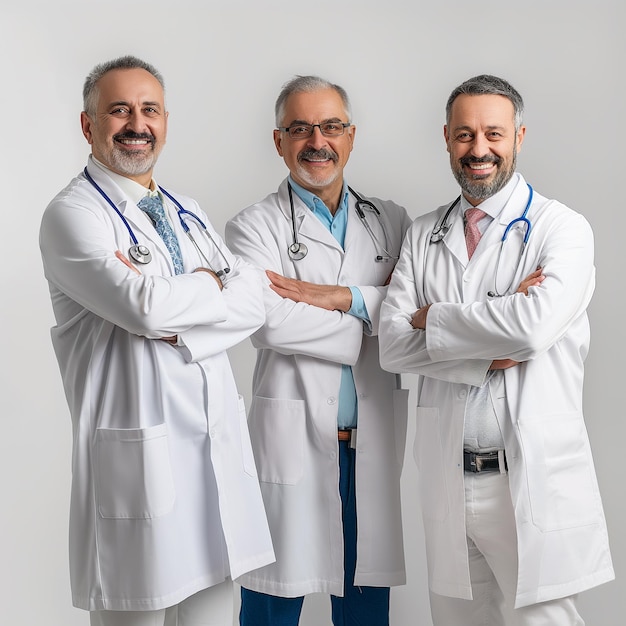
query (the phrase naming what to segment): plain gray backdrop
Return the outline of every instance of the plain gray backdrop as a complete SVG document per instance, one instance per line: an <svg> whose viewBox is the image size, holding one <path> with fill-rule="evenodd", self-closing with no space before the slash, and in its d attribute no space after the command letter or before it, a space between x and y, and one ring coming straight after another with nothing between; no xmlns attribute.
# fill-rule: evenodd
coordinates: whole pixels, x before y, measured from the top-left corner
<svg viewBox="0 0 626 626"><path fill-rule="evenodd" d="M624 163L621 122L624 111L624 0L433 2L402 0L298 3L293 1L159 2L84 0L80 2L20 3L0 9L0 43L2 144L0 166L4 207L0 223L3 243L1 325L2 335L0 478L2 486L0 528L0 622L13 626L78 626L88 624L88 614L70 606L67 548L71 444L71 426L48 333L53 319L38 249L38 227L45 205L84 166L89 150L79 127L82 82L95 63L132 53L156 65L165 77L170 115L168 142L156 170L156 178L168 188L196 197L220 232L231 215L274 190L287 172L272 143L273 103L283 83L296 74L315 73L343 85L351 96L357 130L355 148L346 170L347 179L360 193L396 200L414 217L450 200L457 194L443 140L444 107L448 94L460 81L482 72L507 78L525 97L527 132L518 167L540 194L560 200L589 218L596 235L597 289L590 309L592 343L586 371L585 410L609 527L618 580L580 595L580 606L589 626L623 626L626 606L622 573L626 567L624 473L626 436L621 355L626 347L623 308ZM407 585L392 591L392 626L430 625L420 509L416 500L411 423L403 480ZM247 341L231 351L241 393L249 400L254 351ZM330 624L327 597L313 595L306 603L301 626Z"/></svg>

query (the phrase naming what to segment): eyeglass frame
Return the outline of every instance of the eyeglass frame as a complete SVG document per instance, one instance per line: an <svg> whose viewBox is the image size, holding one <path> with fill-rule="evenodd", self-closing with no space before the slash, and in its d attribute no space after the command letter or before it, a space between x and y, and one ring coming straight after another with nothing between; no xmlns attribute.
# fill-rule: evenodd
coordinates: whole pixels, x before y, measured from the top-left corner
<svg viewBox="0 0 626 626"><path fill-rule="evenodd" d="M277 127L277 130L287 133L291 139L307 139L313 136L315 127L319 128L321 134L325 137L339 137L345 135L345 129L353 125L351 122L331 121L326 121L318 124L300 123L296 122L287 127ZM290 129L294 127L310 127L310 134L303 136L295 136L291 134ZM334 125L342 126L342 132L338 134L327 134L322 130L322 126L329 125Z"/></svg>

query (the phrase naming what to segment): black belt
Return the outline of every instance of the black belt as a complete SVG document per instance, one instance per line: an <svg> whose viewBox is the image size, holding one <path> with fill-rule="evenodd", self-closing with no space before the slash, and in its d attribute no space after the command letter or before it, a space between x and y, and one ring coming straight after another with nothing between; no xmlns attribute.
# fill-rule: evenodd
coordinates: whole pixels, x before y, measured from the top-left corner
<svg viewBox="0 0 626 626"><path fill-rule="evenodd" d="M473 473L501 471L504 473L508 468L504 451L497 451L485 453L475 453L464 449L464 471Z"/></svg>

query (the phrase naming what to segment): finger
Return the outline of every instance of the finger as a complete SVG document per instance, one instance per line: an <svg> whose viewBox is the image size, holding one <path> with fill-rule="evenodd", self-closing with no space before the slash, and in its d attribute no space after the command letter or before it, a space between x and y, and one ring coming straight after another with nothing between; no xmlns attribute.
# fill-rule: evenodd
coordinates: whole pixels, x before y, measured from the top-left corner
<svg viewBox="0 0 626 626"><path fill-rule="evenodd" d="M278 280L283 279L285 278L281 275L273 271L269 270L265 270L265 272L269 279L273 282L280 281Z"/></svg>
<svg viewBox="0 0 626 626"><path fill-rule="evenodd" d="M141 274L140 270L133 265L130 261L120 250L116 250L115 255L121 262L133 271L139 275L141 275Z"/></svg>

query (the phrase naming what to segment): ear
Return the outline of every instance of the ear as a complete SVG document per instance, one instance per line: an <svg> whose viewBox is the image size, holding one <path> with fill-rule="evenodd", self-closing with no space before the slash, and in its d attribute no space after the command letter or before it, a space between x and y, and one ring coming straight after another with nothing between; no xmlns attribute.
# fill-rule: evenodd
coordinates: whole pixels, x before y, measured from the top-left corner
<svg viewBox="0 0 626 626"><path fill-rule="evenodd" d="M444 125L443 128L444 138L446 145L446 149L448 153L450 152L449 143L449 135L447 125Z"/></svg>
<svg viewBox="0 0 626 626"><path fill-rule="evenodd" d="M524 140L526 130L526 126L521 126L519 130L516 135L516 149L517 153L519 153L521 149L522 144Z"/></svg>
<svg viewBox="0 0 626 626"><path fill-rule="evenodd" d="M87 113L83 111L80 116L81 127L83 134L90 145L92 144L92 134L91 127L93 123L91 119Z"/></svg>
<svg viewBox="0 0 626 626"><path fill-rule="evenodd" d="M356 132L356 126L354 125L350 125L352 126L348 127L348 132L350 144L350 152L353 149Z"/></svg>
<svg viewBox="0 0 626 626"><path fill-rule="evenodd" d="M273 132L273 137L276 149L278 153L281 157L285 156L283 155L282 146L282 131L278 130L279 129L274 129Z"/></svg>

